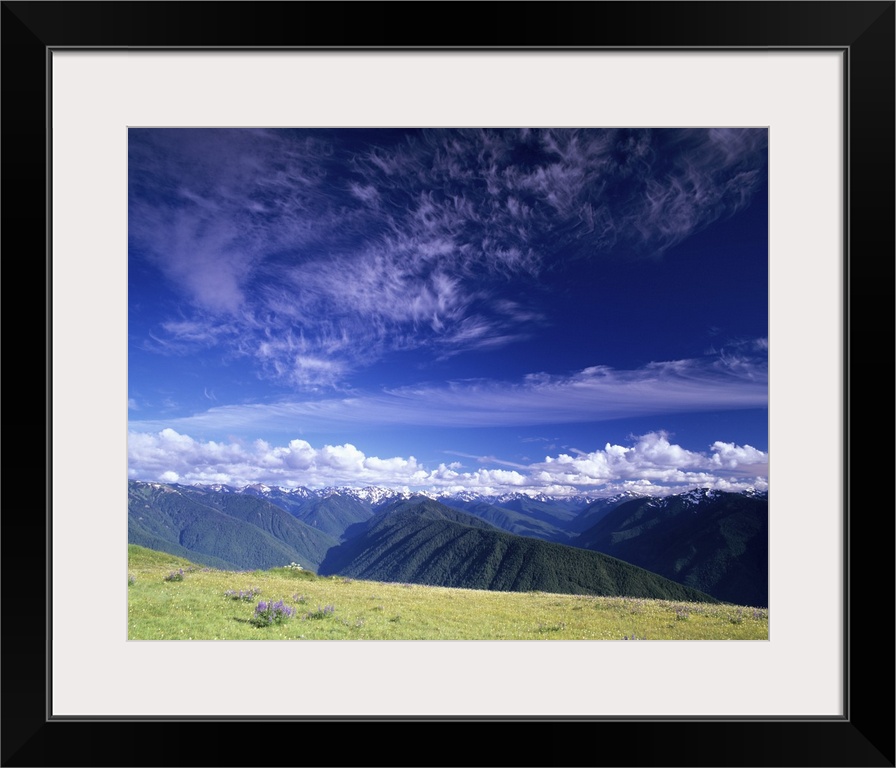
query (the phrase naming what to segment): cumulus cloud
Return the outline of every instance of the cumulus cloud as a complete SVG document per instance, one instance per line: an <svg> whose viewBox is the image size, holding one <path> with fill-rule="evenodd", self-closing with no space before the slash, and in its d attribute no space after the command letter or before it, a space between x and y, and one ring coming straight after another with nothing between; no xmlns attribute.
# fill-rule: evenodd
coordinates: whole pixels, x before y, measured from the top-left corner
<svg viewBox="0 0 896 768"><path fill-rule="evenodd" d="M602 449L576 455L560 454L526 466L516 464L514 469L482 467L465 471L459 461L429 469L412 456L383 458L367 455L353 444L314 446L298 438L278 447L260 439L250 443L199 441L168 428L155 433L129 432L129 478L133 479L188 483L222 483L237 486L260 482L285 487L367 486L372 485L404 489L458 492L465 490L493 494L515 491L561 495L588 492L607 495L624 490L661 495L703 486L720 490L767 489L768 455L751 447L716 441L707 453L694 452L670 442L667 434L658 431L635 438L632 446L607 445ZM493 464L510 464L492 459Z"/></svg>
<svg viewBox="0 0 896 768"><path fill-rule="evenodd" d="M760 470L766 467L768 458L766 454L748 445L738 446L732 443L716 442L712 445L711 460L714 466L730 470L756 467Z"/></svg>
<svg viewBox="0 0 896 768"><path fill-rule="evenodd" d="M326 445L315 449L305 440L293 439L283 446L274 446L261 439L251 443L200 441L169 428L153 434L129 432L129 476L133 479L158 480L171 483L176 476L183 483L222 483L238 485L260 482L286 487L370 484L405 485L412 479L427 474L414 457L381 459L367 456L352 444Z"/></svg>
<svg viewBox="0 0 896 768"><path fill-rule="evenodd" d="M767 456L749 446L742 448L731 445L729 453L730 462L724 467L732 474L727 478L717 477L713 470L721 466L715 453L709 456L688 450L669 442L667 433L657 432L642 436L630 447L607 444L603 450L572 456L561 454L556 457L546 457L544 462L531 467L544 480L558 481L561 477L568 484L580 487L599 486L608 483L647 482L660 485L718 487L717 482L736 482L735 477L742 481L743 473L739 471L738 456L750 456L749 467L754 470L767 464Z"/></svg>

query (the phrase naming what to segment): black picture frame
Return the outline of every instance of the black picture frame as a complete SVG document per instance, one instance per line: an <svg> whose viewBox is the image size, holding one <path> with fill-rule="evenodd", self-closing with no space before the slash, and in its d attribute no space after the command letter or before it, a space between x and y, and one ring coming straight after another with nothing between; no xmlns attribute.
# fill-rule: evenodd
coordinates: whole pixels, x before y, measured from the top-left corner
<svg viewBox="0 0 896 768"><path fill-rule="evenodd" d="M49 585L49 475L38 477L30 451L7 451L7 513L3 519L2 562L8 585L28 573L28 598L10 589L3 600L2 757L3 766L250 765L475 765L756 766L894 766L893 569L892 459L886 450L861 451L891 419L894 286L894 2L526 2L519 3L87 2L2 2L2 235L6 250L8 311L24 286L37 285L45 334L46 348L37 354L36 369L46 372L46 387L38 386L35 374L7 376L7 404L30 402L47 417L42 450L49 458L52 378L49 362L48 134L49 56L57 49L396 48L579 49L839 49L845 53L845 146L844 385L844 593L846 606L844 716L836 718L428 718L307 718L304 730L283 718L51 718L48 712L50 629L40 607ZM20 341L16 324L4 337L19 363L35 356L35 331ZM22 497L20 479L48 483L44 515L35 490ZM201 750L178 755L176 744ZM279 743L281 751L267 752L267 742ZM28 515L17 510L26 501Z"/></svg>

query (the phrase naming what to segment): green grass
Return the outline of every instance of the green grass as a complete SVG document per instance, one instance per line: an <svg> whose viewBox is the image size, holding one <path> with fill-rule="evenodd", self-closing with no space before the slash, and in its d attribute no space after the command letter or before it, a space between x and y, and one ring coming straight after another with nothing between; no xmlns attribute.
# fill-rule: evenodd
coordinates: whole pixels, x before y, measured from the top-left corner
<svg viewBox="0 0 896 768"><path fill-rule="evenodd" d="M280 568L263 571L226 571L200 566L178 557L129 544L128 591L128 638L134 640L302 640L619 640L635 638L641 640L768 640L768 610L734 605L528 592L499 592L365 581ZM297 615L281 624L257 628L251 623L256 603L283 600ZM259 590L249 601L224 594ZM166 581L164 577L183 568L184 581Z"/></svg>

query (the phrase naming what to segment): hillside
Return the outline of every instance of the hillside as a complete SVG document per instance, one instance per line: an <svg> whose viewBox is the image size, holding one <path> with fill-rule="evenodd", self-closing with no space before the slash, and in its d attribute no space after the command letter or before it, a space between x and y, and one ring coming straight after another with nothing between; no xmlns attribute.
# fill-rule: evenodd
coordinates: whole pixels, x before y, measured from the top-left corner
<svg viewBox="0 0 896 768"><path fill-rule="evenodd" d="M326 577L286 568L240 572L207 568L193 561L132 545L128 547L128 640L450 640L610 640L768 640L768 612L725 604L537 592L498 592L370 581L336 576ZM281 623L260 626L251 622L261 601L270 604L281 601L293 614Z"/></svg>
<svg viewBox="0 0 896 768"><path fill-rule="evenodd" d="M616 557L711 595L726 602L763 607L768 606L768 497L764 494L727 493L703 489L675 496L632 500L611 510L597 523L570 543Z"/></svg>
<svg viewBox="0 0 896 768"><path fill-rule="evenodd" d="M337 539L341 538L349 526L369 520L373 515L370 505L351 497L336 494L323 498L314 498L292 512L296 518L306 524Z"/></svg>
<svg viewBox="0 0 896 768"><path fill-rule="evenodd" d="M204 565L237 569L267 568L295 561L315 570L328 550L338 543L336 539L303 523L284 510L263 499L245 495L224 494L192 487L130 481L128 485L128 542L189 558Z"/></svg>
<svg viewBox="0 0 896 768"><path fill-rule="evenodd" d="M598 553L637 567L638 580L644 581L642 570L726 602L763 606L768 604L767 493L728 494L704 489L661 498L620 496L605 499L459 495L438 498L378 488L284 489L260 485L242 487L171 485L130 481L128 519L129 543L146 546L217 568L254 569L299 562L306 568L334 573L365 574L372 579L470 586L481 589L514 590L531 588L559 592L612 594L633 575L590 557ZM404 513L413 506L417 514L413 521ZM560 545L556 551L540 545Z"/></svg>
<svg viewBox="0 0 896 768"><path fill-rule="evenodd" d="M466 500L445 498L439 500L445 505L481 519L508 533L541 539L547 541L565 542L571 535L564 528L565 518L556 517L552 518L537 512L533 514L526 508L521 509L519 503L515 505L517 509L512 509L510 504L504 505L493 504L483 500Z"/></svg>
<svg viewBox="0 0 896 768"><path fill-rule="evenodd" d="M462 513L433 500L421 497L389 506L356 530L348 541L327 553L319 568L321 575L334 574L384 582L399 582L502 591L540 591L571 594L609 595L704 602L716 602L710 596L614 558L572 547L506 533L473 516Z"/></svg>

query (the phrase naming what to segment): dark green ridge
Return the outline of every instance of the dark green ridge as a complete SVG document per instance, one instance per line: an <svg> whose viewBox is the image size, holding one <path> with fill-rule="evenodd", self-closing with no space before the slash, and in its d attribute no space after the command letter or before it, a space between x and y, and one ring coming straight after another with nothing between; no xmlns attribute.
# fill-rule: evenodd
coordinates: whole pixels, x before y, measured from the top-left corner
<svg viewBox="0 0 896 768"><path fill-rule="evenodd" d="M618 558L712 595L725 602L760 607L768 606L768 495L713 492L694 505L686 494L658 499L636 499L618 506L570 543Z"/></svg>
<svg viewBox="0 0 896 768"><path fill-rule="evenodd" d="M270 568L295 561L315 571L328 550L338 543L336 539L301 522L284 510L262 499L250 496L220 493L189 487L129 481L128 498L129 543L138 544L192 559L207 565L240 569Z"/></svg>
<svg viewBox="0 0 896 768"><path fill-rule="evenodd" d="M418 498L394 504L379 513L347 542L329 552L319 568L321 575L340 575L375 581L416 583L428 585L501 591L539 591L572 594L619 596L699 602L719 602L709 595L612 557L578 548L514 535L499 530L481 520L429 499Z"/></svg>

